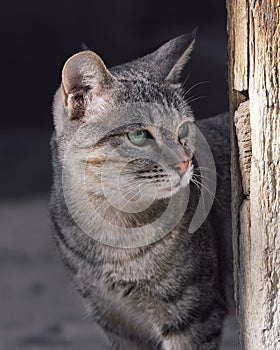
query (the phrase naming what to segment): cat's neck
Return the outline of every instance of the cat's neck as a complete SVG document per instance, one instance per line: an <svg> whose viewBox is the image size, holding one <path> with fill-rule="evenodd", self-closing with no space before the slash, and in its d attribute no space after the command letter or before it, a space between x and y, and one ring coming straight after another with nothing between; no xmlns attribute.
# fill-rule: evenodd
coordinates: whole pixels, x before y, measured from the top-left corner
<svg viewBox="0 0 280 350"><path fill-rule="evenodd" d="M151 205L144 210L137 212L130 211L128 207L127 210L121 210L109 204L107 200L103 197L98 197L93 200L92 201L95 208L100 208L97 211L101 218L107 222L117 226L125 228L130 227L141 227L150 223L155 222L156 218L161 216L167 208L169 201L168 199L155 200Z"/></svg>

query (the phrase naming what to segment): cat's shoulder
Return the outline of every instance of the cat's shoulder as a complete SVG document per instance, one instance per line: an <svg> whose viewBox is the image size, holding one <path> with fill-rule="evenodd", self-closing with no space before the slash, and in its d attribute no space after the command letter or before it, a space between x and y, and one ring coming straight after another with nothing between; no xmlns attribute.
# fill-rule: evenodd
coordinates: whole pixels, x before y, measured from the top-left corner
<svg viewBox="0 0 280 350"><path fill-rule="evenodd" d="M226 152L230 157L230 116L228 112L226 112L212 117L200 120L196 122L197 127L203 135L207 141L211 149L214 153L218 152L219 155Z"/></svg>
<svg viewBox="0 0 280 350"><path fill-rule="evenodd" d="M229 134L230 130L230 117L229 112L225 112L212 117L196 121L197 128L198 127L202 132L206 138L208 134L218 133L218 134L227 138Z"/></svg>

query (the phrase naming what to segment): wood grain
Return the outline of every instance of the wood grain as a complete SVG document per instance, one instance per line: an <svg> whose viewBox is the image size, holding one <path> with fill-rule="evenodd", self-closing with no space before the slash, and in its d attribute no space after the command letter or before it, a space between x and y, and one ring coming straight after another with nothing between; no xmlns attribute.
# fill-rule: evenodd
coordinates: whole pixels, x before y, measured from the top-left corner
<svg viewBox="0 0 280 350"><path fill-rule="evenodd" d="M249 350L271 350L280 349L280 187L280 138L279 87L280 5L280 0L233 0L228 0L229 66L229 90L232 121L232 155L233 235L235 262L235 291L239 321L240 349Z"/></svg>

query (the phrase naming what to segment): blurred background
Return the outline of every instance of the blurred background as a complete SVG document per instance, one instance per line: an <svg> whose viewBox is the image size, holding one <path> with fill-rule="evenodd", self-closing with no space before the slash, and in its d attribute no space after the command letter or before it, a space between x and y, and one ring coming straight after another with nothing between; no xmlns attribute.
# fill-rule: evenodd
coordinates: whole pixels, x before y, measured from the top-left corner
<svg viewBox="0 0 280 350"><path fill-rule="evenodd" d="M100 55L108 66L119 64L141 56L152 51L168 40L183 33L190 32L197 26L198 30L196 45L191 59L186 68L186 77L190 74L186 86L188 90L193 84L202 83L190 92L190 96L204 97L195 101L192 106L197 118L209 117L228 109L226 74L226 9L224 0L216 0L203 2L186 0L158 1L142 0L65 1L56 1L52 0L39 2L34 0L24 1L12 0L1 2L0 8L1 18L2 65L1 80L4 96L1 107L1 148L4 147L1 153L1 197L21 196L48 192L50 184L50 173L48 138L53 127L51 111L53 94L60 83L61 70L66 59L80 49L82 42Z"/></svg>
<svg viewBox="0 0 280 350"><path fill-rule="evenodd" d="M199 120L228 110L226 74L227 62L226 8L224 0L200 1L181 0L165 1L132 0L74 1L58 1L12 0L0 2L1 19L0 24L2 48L1 78L2 92L0 142L0 282L0 350L35 349L94 349L101 350L104 342L101 334L92 330L92 326L83 318L83 310L59 260L51 241L47 209L48 194L51 186L51 173L49 139L53 128L51 111L53 94L60 83L60 73L66 59L79 50L82 42L98 53L109 67L141 56L154 50L169 39L198 27L196 46L186 70L186 90L199 83L188 95L198 99L191 106ZM234 349L229 335L225 342L225 349Z"/></svg>

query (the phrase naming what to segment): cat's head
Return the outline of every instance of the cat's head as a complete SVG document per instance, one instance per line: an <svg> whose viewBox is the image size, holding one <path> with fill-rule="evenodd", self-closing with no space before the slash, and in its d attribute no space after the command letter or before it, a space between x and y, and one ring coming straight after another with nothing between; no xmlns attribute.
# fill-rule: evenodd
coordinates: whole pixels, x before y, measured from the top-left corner
<svg viewBox="0 0 280 350"><path fill-rule="evenodd" d="M192 110L185 101L183 90L180 83L180 76L193 47L195 33L180 36L166 43L154 52L134 61L108 69L100 57L92 51L83 51L69 58L62 71L62 84L56 95L54 106L54 113L57 139L62 162L67 151L85 173L86 192L94 198L106 198L111 203L121 202L120 208L124 208L121 197L128 201L130 209L134 200L149 202L151 198L160 200L169 197L180 189L188 185L192 175L192 160L194 149L195 135Z"/></svg>

